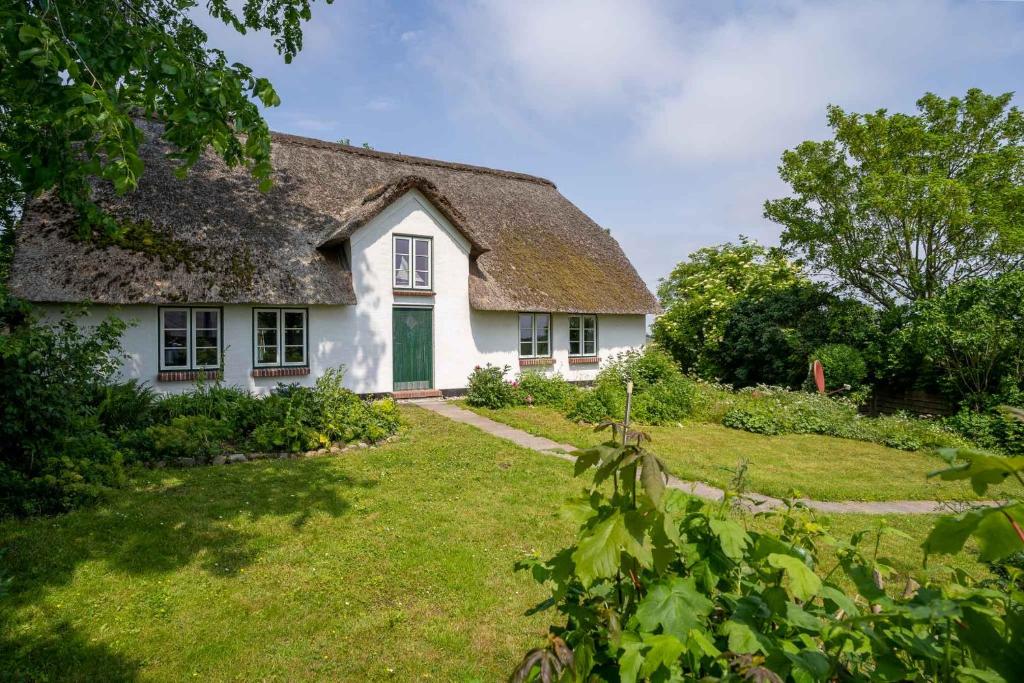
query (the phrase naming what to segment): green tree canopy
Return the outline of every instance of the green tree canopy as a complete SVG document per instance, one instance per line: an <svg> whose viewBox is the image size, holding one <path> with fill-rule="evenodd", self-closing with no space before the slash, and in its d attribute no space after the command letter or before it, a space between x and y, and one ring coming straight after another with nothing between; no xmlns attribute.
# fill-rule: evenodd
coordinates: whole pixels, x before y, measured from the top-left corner
<svg viewBox="0 0 1024 683"><path fill-rule="evenodd" d="M917 102L918 114L889 114L885 109L869 114L848 113L836 106L828 107L828 121L835 138L821 142L807 141L783 154L779 174L792 188L793 196L765 202L765 216L783 226L782 244L793 253L804 257L808 266L834 276L842 285L887 309L903 302L932 298L950 284L1018 268L1024 260L1024 118L1016 107L1010 106L1012 93L992 96L972 88L965 97L945 99L928 93Z"/></svg>
<svg viewBox="0 0 1024 683"><path fill-rule="evenodd" d="M55 187L62 199L81 211L85 235L102 226L109 231L117 229L90 201L90 182L97 177L107 179L121 193L135 188L144 169L137 152L141 137L132 114L140 111L165 121L164 138L173 145L183 173L211 146L229 165L245 164L264 189L270 185L270 134L256 103L274 107L280 101L270 82L241 63L229 63L223 51L207 47L207 36L191 19L198 0L20 0L1 4L0 11L0 185L4 227L11 227L26 199ZM208 13L238 31L265 30L271 35L277 50L288 63L302 47L302 22L311 18L311 0L206 0Z"/></svg>
<svg viewBox="0 0 1024 683"><path fill-rule="evenodd" d="M917 348L925 359L944 371L948 385L959 396L978 406L983 405L988 395L1002 391L1024 388L1024 272L1016 272L989 279L979 279L955 285L933 299L919 302L912 308L910 323L899 333L907 342Z"/></svg>
<svg viewBox="0 0 1024 683"><path fill-rule="evenodd" d="M738 244L731 243L699 249L675 267L668 277L661 280L658 291L665 312L653 324L654 339L674 357L684 370L697 372L705 377L716 377L721 375L716 359L730 309L740 299L751 292L783 289L805 279L799 267L788 260L779 249L765 247L743 236Z"/></svg>

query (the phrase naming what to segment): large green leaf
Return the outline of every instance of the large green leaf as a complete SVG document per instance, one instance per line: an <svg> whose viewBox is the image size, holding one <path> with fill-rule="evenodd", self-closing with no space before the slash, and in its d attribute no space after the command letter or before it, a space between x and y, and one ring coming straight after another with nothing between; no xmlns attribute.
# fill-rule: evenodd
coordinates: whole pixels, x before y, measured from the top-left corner
<svg viewBox="0 0 1024 683"><path fill-rule="evenodd" d="M661 634L651 635L643 635L643 643L651 648L646 654L642 670L642 676L649 677L662 666L668 669L675 663L686 648L683 642L673 635L667 634Z"/></svg>
<svg viewBox="0 0 1024 683"><path fill-rule="evenodd" d="M645 659L642 653L645 646L634 633L628 632L623 634L620 644L623 652L619 657L619 675L621 683L635 683Z"/></svg>
<svg viewBox="0 0 1024 683"><path fill-rule="evenodd" d="M982 561L994 561L1024 549L1024 544L1014 526L1013 521L1019 527L1024 528L1024 503L1017 502L1006 506L982 508L976 508L960 514L941 517L935 524L922 546L927 554L954 554L960 551L968 538L974 535L980 550L979 556Z"/></svg>
<svg viewBox="0 0 1024 683"><path fill-rule="evenodd" d="M616 510L607 518L585 532L572 556L579 577L584 586L590 586L597 578L605 578L613 576L619 568L621 552L636 558L643 566L650 566L653 560L650 539L644 529L643 521L636 512L624 513Z"/></svg>
<svg viewBox="0 0 1024 683"><path fill-rule="evenodd" d="M801 600L806 601L818 594L822 586L820 578L802 561L794 557L777 553L773 553L768 556L767 560L770 566L783 570L789 578L790 589L794 596Z"/></svg>
<svg viewBox="0 0 1024 683"><path fill-rule="evenodd" d="M727 621L722 626L722 633L728 636L728 647L730 651L740 654L754 653L759 651L763 653L767 652L766 644L762 635L745 623L738 621Z"/></svg>
<svg viewBox="0 0 1024 683"><path fill-rule="evenodd" d="M690 630L698 628L713 608L713 603L698 590L692 577L675 577L669 580L659 582L650 587L648 593L638 605L636 615L641 626L645 631L652 632L660 626L663 633L670 634L685 642Z"/></svg>
<svg viewBox="0 0 1024 683"><path fill-rule="evenodd" d="M749 536L743 527L733 519L720 519L712 518L709 523L711 530L719 540L724 554L731 559L737 560L743 557L744 550L749 542Z"/></svg>
<svg viewBox="0 0 1024 683"><path fill-rule="evenodd" d="M950 468L929 473L929 477L937 476L944 480L957 480L970 479L972 487L978 495L983 495L989 486L999 484L1014 473L1024 471L1024 456L1008 457L993 455L968 449L947 449L942 452L948 457L968 461Z"/></svg>

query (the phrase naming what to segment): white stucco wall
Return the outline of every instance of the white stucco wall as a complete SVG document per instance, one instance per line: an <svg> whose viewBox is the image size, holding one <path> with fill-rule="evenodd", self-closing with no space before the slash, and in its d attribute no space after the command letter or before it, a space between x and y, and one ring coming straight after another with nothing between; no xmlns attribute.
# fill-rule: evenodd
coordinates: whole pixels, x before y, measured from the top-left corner
<svg viewBox="0 0 1024 683"><path fill-rule="evenodd" d="M308 306L309 376L253 379L253 305L223 305L224 383L264 392L282 381L310 385L325 368L346 366L346 386L359 393L383 393L392 391L392 309L397 306L432 306L434 327L434 387L440 389L462 389L474 365L511 365L513 375L519 372L517 312L472 311L469 304L469 243L419 192L411 191L354 234L350 245L356 306ZM125 378L138 378L165 392L188 390L190 382L158 382L158 306L94 306L83 322L88 325L111 313L136 323L124 334L123 344L127 357L122 373ZM395 296L392 286L392 234L432 237L434 297ZM598 355L603 361L613 354L645 343L645 315L602 315L598 317ZM570 365L568 359L568 315L553 314L552 365L528 369L550 373L558 372L569 380L591 380L596 376L598 365ZM50 315L61 310L56 306L45 306Z"/></svg>

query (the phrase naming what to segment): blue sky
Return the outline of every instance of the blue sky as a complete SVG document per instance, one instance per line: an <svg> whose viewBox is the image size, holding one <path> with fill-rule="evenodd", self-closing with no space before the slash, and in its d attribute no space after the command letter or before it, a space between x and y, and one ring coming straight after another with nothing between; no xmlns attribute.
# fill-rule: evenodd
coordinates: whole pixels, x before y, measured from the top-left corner
<svg viewBox="0 0 1024 683"><path fill-rule="evenodd" d="M329 140L344 138L379 149L521 171L551 178L568 198L612 232L652 289L674 264L698 247L735 239L741 232L767 243L777 242L779 228L761 218L762 201L786 194L775 169L782 151L804 140L825 137L825 105L833 103L854 111L912 110L917 97L929 90L948 97L978 86L990 92L1024 91L1024 2L931 0L836 2L688 2L573 0L565 2L387 2L380 0L338 0L332 5L315 5L302 54L286 66L263 35L240 36L204 18L212 43L274 82L283 104L265 112L272 129Z"/></svg>

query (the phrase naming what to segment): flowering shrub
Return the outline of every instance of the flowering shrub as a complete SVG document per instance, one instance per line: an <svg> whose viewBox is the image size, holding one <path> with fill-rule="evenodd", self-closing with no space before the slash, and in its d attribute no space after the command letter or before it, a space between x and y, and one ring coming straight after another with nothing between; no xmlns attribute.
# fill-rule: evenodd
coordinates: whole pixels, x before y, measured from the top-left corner
<svg viewBox="0 0 1024 683"><path fill-rule="evenodd" d="M484 367L476 366L469 377L467 391L467 403L473 406L497 409L513 405L518 402L516 394L517 384L506 382L504 377L510 370L510 366L499 367L488 364Z"/></svg>

